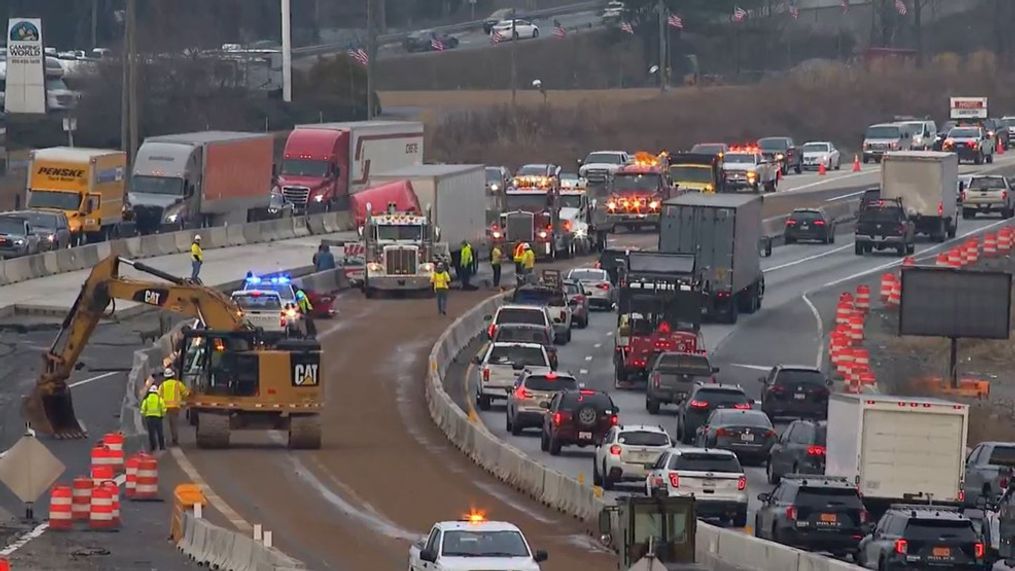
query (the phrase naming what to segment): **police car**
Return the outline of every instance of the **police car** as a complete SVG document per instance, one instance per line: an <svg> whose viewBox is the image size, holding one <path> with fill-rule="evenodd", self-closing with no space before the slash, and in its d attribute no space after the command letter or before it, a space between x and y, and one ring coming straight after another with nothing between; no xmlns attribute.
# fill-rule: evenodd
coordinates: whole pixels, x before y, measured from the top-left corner
<svg viewBox="0 0 1015 571"><path fill-rule="evenodd" d="M244 289L231 293L232 300L241 309L246 320L254 327L269 333L284 333L286 329L287 315L281 296L277 291L258 289ZM296 317L294 310L292 318Z"/></svg>
<svg viewBox="0 0 1015 571"><path fill-rule="evenodd" d="M248 272L244 281L243 291L252 290L274 291L278 293L282 301L283 307L296 306L296 293L298 288L294 285L291 276L286 274L266 275L259 275ZM335 315L334 303L335 297L332 293L322 293L304 289L304 291L308 297L313 308L310 315L315 318L329 318Z"/></svg>
<svg viewBox="0 0 1015 571"><path fill-rule="evenodd" d="M539 563L548 559L547 553L541 550L533 551L522 533L515 525L504 522L487 521L483 514L473 512L458 521L447 521L437 522L429 533L410 547L408 571L463 571L479 569L490 571L540 571Z"/></svg>

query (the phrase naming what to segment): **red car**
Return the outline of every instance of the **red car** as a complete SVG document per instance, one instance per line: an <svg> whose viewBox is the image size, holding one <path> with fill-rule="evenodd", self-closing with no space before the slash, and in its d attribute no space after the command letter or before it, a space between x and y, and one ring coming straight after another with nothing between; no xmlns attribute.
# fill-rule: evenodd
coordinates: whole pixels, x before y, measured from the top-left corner
<svg viewBox="0 0 1015 571"><path fill-rule="evenodd" d="M541 439L541 449L555 456L560 454L562 447L576 445L582 447L599 444L611 427L619 423L617 408L609 395L602 391L586 389L560 391L555 394L548 407L547 413L544 417Z"/></svg>

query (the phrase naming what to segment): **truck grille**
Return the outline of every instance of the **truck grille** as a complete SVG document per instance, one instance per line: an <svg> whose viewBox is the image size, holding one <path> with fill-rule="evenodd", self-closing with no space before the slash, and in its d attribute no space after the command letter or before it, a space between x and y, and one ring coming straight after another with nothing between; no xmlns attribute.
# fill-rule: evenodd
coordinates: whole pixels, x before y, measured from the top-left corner
<svg viewBox="0 0 1015 571"><path fill-rule="evenodd" d="M394 248L385 249L384 253L385 255L386 271L388 275L414 275L417 270L417 252L415 249L394 247Z"/></svg>
<svg viewBox="0 0 1015 571"><path fill-rule="evenodd" d="M586 180L592 182L600 182L605 181L608 177L609 171L606 169L587 169L585 175Z"/></svg>
<svg viewBox="0 0 1015 571"><path fill-rule="evenodd" d="M519 212L517 213L510 213L506 215L506 239L511 242L516 241L530 241L534 239L534 217L532 213Z"/></svg>
<svg viewBox="0 0 1015 571"><path fill-rule="evenodd" d="M161 223L164 210L162 207L150 205L134 205L132 208L135 218L135 223L139 228L150 229L148 228L157 229Z"/></svg>
<svg viewBox="0 0 1015 571"><path fill-rule="evenodd" d="M308 201L310 190L308 187L294 186L285 186L282 190L283 196L286 201L295 205L305 205Z"/></svg>

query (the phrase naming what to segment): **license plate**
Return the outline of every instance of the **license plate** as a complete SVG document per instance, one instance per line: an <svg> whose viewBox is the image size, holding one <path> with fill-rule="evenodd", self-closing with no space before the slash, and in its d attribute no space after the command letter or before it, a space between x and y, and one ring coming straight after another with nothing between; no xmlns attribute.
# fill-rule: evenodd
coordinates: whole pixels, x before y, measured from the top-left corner
<svg viewBox="0 0 1015 571"><path fill-rule="evenodd" d="M794 395L794 399L798 400L802 400L806 398L806 394L802 393L797 393Z"/></svg>
<svg viewBox="0 0 1015 571"><path fill-rule="evenodd" d="M820 515L820 521L824 523L837 523L837 518L836 514L830 514L824 513Z"/></svg>
<svg viewBox="0 0 1015 571"><path fill-rule="evenodd" d="M741 434L741 440L747 442L752 442L755 440L755 436L752 434Z"/></svg>
<svg viewBox="0 0 1015 571"><path fill-rule="evenodd" d="M579 432L578 434L578 438L580 439L587 440L591 440L592 438L592 433L590 432Z"/></svg>
<svg viewBox="0 0 1015 571"><path fill-rule="evenodd" d="M801 227L802 231L803 230L809 229L809 225L805 224L802 224Z"/></svg>
<svg viewBox="0 0 1015 571"><path fill-rule="evenodd" d="M933 556L938 557L951 557L951 552L950 548L946 547L935 547L932 551Z"/></svg>

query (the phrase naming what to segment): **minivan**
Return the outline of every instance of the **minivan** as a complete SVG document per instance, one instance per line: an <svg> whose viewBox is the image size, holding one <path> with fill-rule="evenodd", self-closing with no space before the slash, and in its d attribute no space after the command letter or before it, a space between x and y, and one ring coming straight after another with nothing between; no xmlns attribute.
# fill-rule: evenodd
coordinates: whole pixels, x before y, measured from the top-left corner
<svg viewBox="0 0 1015 571"><path fill-rule="evenodd" d="M931 150L937 137L937 128L935 122L931 120L920 120L916 121L906 121L899 123L913 130L911 141L911 149L916 150Z"/></svg>

